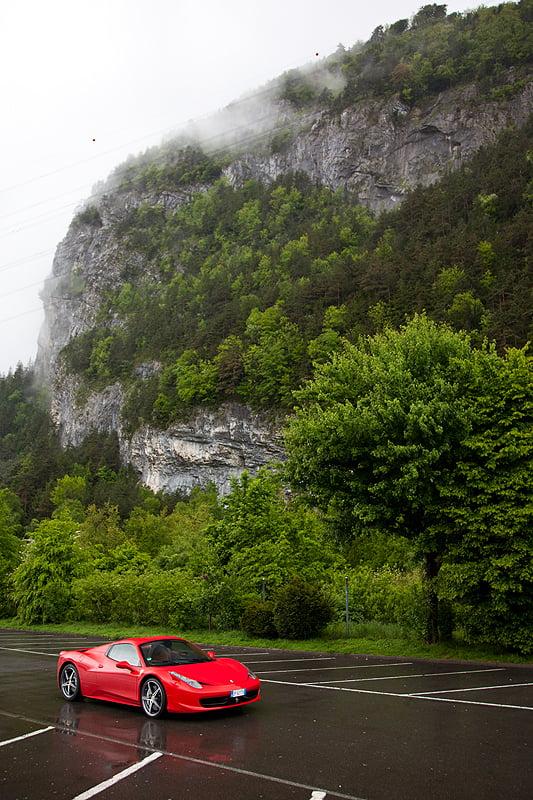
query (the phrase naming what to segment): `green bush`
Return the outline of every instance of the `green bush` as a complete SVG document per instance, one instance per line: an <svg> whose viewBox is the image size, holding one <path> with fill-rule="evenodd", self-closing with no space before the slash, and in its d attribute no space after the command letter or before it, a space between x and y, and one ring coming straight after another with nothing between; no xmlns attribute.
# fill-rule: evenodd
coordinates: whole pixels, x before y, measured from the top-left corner
<svg viewBox="0 0 533 800"><path fill-rule="evenodd" d="M279 588L275 596L273 618L274 624L279 636L291 639L301 639L310 638L319 634L334 618L334 606L331 598L322 587L304 581L298 577L294 577L290 582Z"/></svg>
<svg viewBox="0 0 533 800"><path fill-rule="evenodd" d="M272 601L267 601L263 602L256 598L248 599L245 603L244 610L240 620L240 626L242 630L252 636L258 637L273 638L277 638L277 630L274 621L274 605Z"/></svg>
<svg viewBox="0 0 533 800"><path fill-rule="evenodd" d="M389 567L378 569L361 566L350 571L348 582L350 619L355 622L374 621L384 623L398 623L410 628L418 624L418 612L413 612L413 606L419 607L419 598L417 592L420 582L418 575L407 574ZM344 613L345 601L343 597L342 602L342 613ZM415 614L416 620L410 617L411 613Z"/></svg>
<svg viewBox="0 0 533 800"><path fill-rule="evenodd" d="M218 630L227 630L237 627L243 608L242 598L231 581L225 579L219 580L207 578L202 578L200 586L199 609L203 616L202 621L204 625L208 622L209 630L213 627Z"/></svg>
<svg viewBox="0 0 533 800"><path fill-rule="evenodd" d="M113 603L116 597L116 576L111 573L97 572L73 581L72 596L71 617L75 620L86 620L92 622L106 622L114 620L113 609Z"/></svg>
<svg viewBox="0 0 533 800"><path fill-rule="evenodd" d="M154 572L141 575L130 573L118 574L114 572L97 572L74 581L72 615L74 619L102 622L118 622L130 624L157 625L186 629L204 625L206 621L201 604L201 583L187 574L173 571L160 573Z"/></svg>

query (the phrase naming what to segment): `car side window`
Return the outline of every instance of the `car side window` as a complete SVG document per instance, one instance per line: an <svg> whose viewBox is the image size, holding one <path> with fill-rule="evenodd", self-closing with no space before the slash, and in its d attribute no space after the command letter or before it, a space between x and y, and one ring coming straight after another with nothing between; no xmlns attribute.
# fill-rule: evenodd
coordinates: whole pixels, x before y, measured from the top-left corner
<svg viewBox="0 0 533 800"><path fill-rule="evenodd" d="M118 644L112 645L107 652L107 656L111 659L118 662L121 661L125 661L133 666L142 666L136 648L131 644L122 643Z"/></svg>

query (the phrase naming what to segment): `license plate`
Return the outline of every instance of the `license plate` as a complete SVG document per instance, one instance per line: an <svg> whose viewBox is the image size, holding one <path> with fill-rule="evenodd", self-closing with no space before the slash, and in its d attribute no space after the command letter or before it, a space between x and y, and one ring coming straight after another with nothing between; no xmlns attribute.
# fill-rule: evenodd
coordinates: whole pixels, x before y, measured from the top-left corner
<svg viewBox="0 0 533 800"><path fill-rule="evenodd" d="M242 688L240 689L236 689L231 691L231 697L234 698L245 696L246 692L246 689Z"/></svg>

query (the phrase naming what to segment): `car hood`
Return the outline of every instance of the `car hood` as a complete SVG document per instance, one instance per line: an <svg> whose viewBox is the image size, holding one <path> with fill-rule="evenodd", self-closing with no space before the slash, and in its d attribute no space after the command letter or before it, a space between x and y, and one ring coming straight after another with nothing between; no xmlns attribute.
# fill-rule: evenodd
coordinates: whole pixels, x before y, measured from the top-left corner
<svg viewBox="0 0 533 800"><path fill-rule="evenodd" d="M203 684L210 685L223 685L233 683L231 682L241 683L246 681L248 676L248 668L233 659L222 658L217 660L195 664L171 667L167 669L181 674L187 677L193 678Z"/></svg>

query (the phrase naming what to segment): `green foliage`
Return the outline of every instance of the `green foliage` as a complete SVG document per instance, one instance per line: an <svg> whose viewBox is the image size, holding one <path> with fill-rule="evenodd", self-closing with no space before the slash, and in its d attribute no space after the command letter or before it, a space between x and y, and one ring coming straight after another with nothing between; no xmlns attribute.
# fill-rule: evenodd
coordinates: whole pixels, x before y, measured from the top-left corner
<svg viewBox="0 0 533 800"><path fill-rule="evenodd" d="M213 627L219 630L226 630L237 627L243 610L243 602L240 593L232 580L218 575L204 575L203 580L199 605L199 610L206 616L209 630Z"/></svg>
<svg viewBox="0 0 533 800"><path fill-rule="evenodd" d="M108 621L139 625L147 624L173 627L177 630L200 626L206 623L205 616L199 608L202 587L201 582L193 580L189 575L173 571L161 573L147 572L143 574L106 572L95 573L75 580L73 586L73 618L94 621Z"/></svg>
<svg viewBox="0 0 533 800"><path fill-rule="evenodd" d="M193 489L188 500L177 503L168 519L170 541L159 549L154 559L155 566L161 570L184 569L196 577L212 574L216 567L216 560L212 543L205 533L218 515L218 498L216 490L212 486L205 489Z"/></svg>
<svg viewBox="0 0 533 800"><path fill-rule="evenodd" d="M513 66L519 73L531 63L532 41L531 25L528 16L529 0L524 2L502 4L496 7L446 15L446 5L430 4L422 7L413 17L411 21L401 20L386 28L379 26L365 46L357 45L348 51L342 51L329 59L326 68L328 76L343 75L344 85L329 98L329 104L337 111L369 96L387 96L401 88L401 99L410 104L421 101L440 91L469 82L484 85L489 92L493 86L508 85L508 67ZM307 83L313 81L313 76L306 75Z"/></svg>
<svg viewBox="0 0 533 800"><path fill-rule="evenodd" d="M377 530L370 533L354 535L345 550L346 560L353 567L364 565L375 570L379 570L385 567L406 572L413 568L415 556L412 543L405 537L398 535L390 534L386 531Z"/></svg>
<svg viewBox="0 0 533 800"><path fill-rule="evenodd" d="M355 345L346 345L345 352L319 368L315 380L298 393L300 404L295 417L288 421L286 440L289 455L287 470L294 483L311 493L317 504L329 514L339 532L347 537L381 530L411 539L418 553L423 555L429 591L433 593L433 636L438 636L437 599L434 581L442 561L449 552L449 532L455 521L443 525L443 495L458 478L466 441L474 429L477 418L476 400L483 392L495 390L492 376L498 372L502 360L489 348L475 350L465 333L456 333L421 316L414 318L399 331L388 329Z"/></svg>
<svg viewBox="0 0 533 800"><path fill-rule="evenodd" d="M325 361L341 348L343 338L353 341L386 325L397 326L416 311L470 332L477 344L486 336L501 346L523 346L533 329L533 318L528 298L532 290L530 229L533 222L533 206L529 200L533 178L533 126L529 124L480 151L465 168L450 173L438 185L410 192L400 207L375 220L347 193L332 193L298 174L285 176L267 187L253 180L236 189L219 179L211 188L190 195L190 202L174 210L146 201L114 228L126 262L146 266L138 273L124 274L124 282L108 293L99 325L70 341L64 353L68 367L83 376L86 387L101 388L113 380L121 380L130 393L122 411L128 431L147 423L165 426L200 404L215 406L226 400L240 400L253 406L290 410L292 390L312 375L312 363ZM150 377L135 377L134 365L148 361L163 365ZM342 325L328 323L332 308L342 309ZM157 284L146 279L147 271L160 275Z"/></svg>
<svg viewBox="0 0 533 800"><path fill-rule="evenodd" d="M73 224L78 226L83 225L87 225L98 229L103 224L99 210L95 205L88 205L81 211L76 214L73 221Z"/></svg>
<svg viewBox="0 0 533 800"><path fill-rule="evenodd" d="M12 576L13 588L12 597L17 609L17 617L24 623L33 623L58 622L69 616L72 590L72 581L79 569L81 560L79 549L76 543L76 523L67 516L59 519L41 521L32 534L32 539L27 541L23 560L18 566Z"/></svg>
<svg viewBox="0 0 533 800"><path fill-rule="evenodd" d="M439 480L453 466L457 447L470 430L471 418L468 395L475 391L476 357L466 336L434 324L422 315L416 317L399 331L388 329L355 345L346 345L345 351L318 369L315 380L298 393L299 405L296 417L288 422L286 439L289 452L288 470L294 482L310 490L319 504L338 516L351 530L353 526L372 529L387 527L389 531L413 538L423 535L439 515Z"/></svg>
<svg viewBox="0 0 533 800"><path fill-rule="evenodd" d="M471 641L489 641L526 653L533 651L533 538L533 491L531 481L533 465L533 361L525 350L511 351L488 375L485 389L475 401L475 424L470 436L464 442L455 480L446 487L443 508L447 520L453 521L453 533L449 540L449 556L440 579L442 595L457 604L464 629Z"/></svg>
<svg viewBox="0 0 533 800"><path fill-rule="evenodd" d="M220 520L209 527L207 533L214 546L218 560L237 584L247 593L257 591L264 584L270 592L288 580L296 572L311 582L319 576L323 579L343 561L327 539L324 525L315 513L283 491L282 475L263 468L253 479L245 471L239 479L233 479L231 493L223 500Z"/></svg>
<svg viewBox="0 0 533 800"><path fill-rule="evenodd" d="M138 575L131 571L120 573L114 571L95 573L76 579L73 584L72 618L91 621L107 621L138 625L157 625L182 630L213 627L222 630L235 626L242 611L242 603L233 586L226 580L207 580L203 578L195 578L185 570L172 570L163 572L146 571Z"/></svg>
<svg viewBox="0 0 533 800"><path fill-rule="evenodd" d="M310 638L320 633L332 620L334 616L334 611L332 597L326 592L324 588L316 584L307 583L299 577L293 577L291 581L285 584L277 590L274 603L273 621L279 636L291 639L299 639Z"/></svg>
<svg viewBox="0 0 533 800"><path fill-rule="evenodd" d="M8 489L0 489L0 613L6 615L12 612L13 608L8 595L8 591L10 575L17 565L22 547L20 536L22 529L22 512L17 496Z"/></svg>
<svg viewBox="0 0 533 800"><path fill-rule="evenodd" d="M55 507L54 515L59 517L67 513L74 521L83 522L85 515L85 505L87 498L87 479L81 475L77 475L71 476L67 474L57 480L56 484L50 493L50 501Z"/></svg>
<svg viewBox="0 0 533 800"><path fill-rule="evenodd" d="M158 151L154 158L150 158L150 153L144 155L137 159L131 158L123 165L119 166L115 171L113 178L118 182L119 191L141 191L157 193L168 188L169 184L174 188L206 183L210 184L220 176L222 162L210 157L199 148L189 145L182 145L178 143L170 143Z"/></svg>
<svg viewBox="0 0 533 800"><path fill-rule="evenodd" d="M243 631L252 636L263 638L277 638L277 630L274 623L274 605L273 601L262 601L254 597L246 599L243 612L240 621L240 626Z"/></svg>
<svg viewBox="0 0 533 800"><path fill-rule="evenodd" d="M348 576L349 620L355 623L373 621L383 623L393 623L401 625L405 630L415 634L422 638L426 638L429 612L429 607L422 575L416 571L409 573L385 566L377 569L368 564L364 564L349 571ZM343 616L345 611L345 598L338 593L338 617Z"/></svg>
<svg viewBox="0 0 533 800"><path fill-rule="evenodd" d="M128 540L136 545L139 551L153 557L164 547L168 545L172 539L172 521L165 512L154 514L144 508L134 507L124 524L124 533Z"/></svg>
<svg viewBox="0 0 533 800"><path fill-rule="evenodd" d="M134 209L115 229L125 251L149 261L161 278L156 291L143 275L128 275L123 284L108 294L100 326L72 339L63 353L69 368L83 375L88 385L97 389L114 380L131 381L132 365L141 360L153 360L163 364L158 381L134 381L124 410L125 420L130 430L144 421L165 425L199 403L216 405L223 399L240 399L255 406L290 407L292 388L308 374L307 341L319 332L322 315L331 304L374 224L369 214L355 205L354 200L315 186L301 174L281 179L268 188L251 181L238 190L219 180L211 189L193 194L189 203L173 211L145 203ZM326 354L328 340L325 336L320 345ZM123 324L113 324L118 312Z"/></svg>

